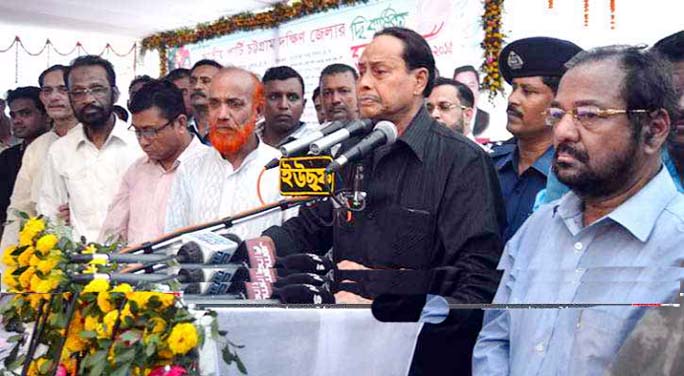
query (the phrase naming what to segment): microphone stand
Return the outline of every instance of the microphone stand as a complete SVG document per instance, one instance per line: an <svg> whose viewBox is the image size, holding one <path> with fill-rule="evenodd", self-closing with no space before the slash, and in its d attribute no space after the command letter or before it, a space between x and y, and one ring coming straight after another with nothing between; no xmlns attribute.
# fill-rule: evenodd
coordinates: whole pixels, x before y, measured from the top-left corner
<svg viewBox="0 0 684 376"><path fill-rule="evenodd" d="M145 253L150 253L154 252L154 247L184 235L214 227L221 226L226 229L232 227L236 221L242 221L274 209L279 208L285 210L305 204L314 202L322 199L322 197L311 197L305 196L282 200L253 209L241 212L237 214L213 221L201 224L186 227L160 237L152 241L146 242L121 249L118 253L131 253L143 251Z"/></svg>
<svg viewBox="0 0 684 376"><path fill-rule="evenodd" d="M78 290L71 294L71 298L68 305L66 315L67 323L65 329L65 334L61 339L58 345L57 350L53 359L53 363L50 370L49 369L48 375L52 371L52 367L59 367L59 363L61 359L61 354L63 350L69 331L73 318L77 304L80 293Z"/></svg>
<svg viewBox="0 0 684 376"><path fill-rule="evenodd" d="M32 360L35 354L47 320L49 315L49 310L56 295L52 294L48 303L47 302L48 307L45 309L46 302L42 301L37 311L36 320L33 332L30 339L26 356L26 360L22 368L21 376L26 376Z"/></svg>

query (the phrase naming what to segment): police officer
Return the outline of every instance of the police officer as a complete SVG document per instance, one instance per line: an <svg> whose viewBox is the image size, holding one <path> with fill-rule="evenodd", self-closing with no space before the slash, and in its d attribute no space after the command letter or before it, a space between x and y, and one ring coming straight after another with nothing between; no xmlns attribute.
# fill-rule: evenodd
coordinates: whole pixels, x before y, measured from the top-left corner
<svg viewBox="0 0 684 376"><path fill-rule="evenodd" d="M508 119L507 130L515 136L502 143L493 145L491 153L499 178L506 207L508 225L504 234L505 241L509 240L531 213L537 192L545 187L553 156L553 137L552 128L545 125L545 112L554 98L560 79L565 70L564 64L582 49L569 41L545 37L534 37L514 41L505 47L499 57L499 65L503 78L514 88L508 99L507 115Z"/></svg>

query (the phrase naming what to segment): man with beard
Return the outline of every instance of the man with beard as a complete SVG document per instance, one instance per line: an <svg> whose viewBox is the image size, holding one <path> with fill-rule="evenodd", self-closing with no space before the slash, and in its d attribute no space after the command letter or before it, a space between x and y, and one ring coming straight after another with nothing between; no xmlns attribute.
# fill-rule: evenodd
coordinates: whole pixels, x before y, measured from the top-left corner
<svg viewBox="0 0 684 376"><path fill-rule="evenodd" d="M213 146L211 150L199 157L186 162L179 167L168 204L165 229L169 232L182 227L207 222L261 206L261 199L268 204L282 199L279 193L279 169L265 171L258 188L259 176L265 164L280 155L278 151L259 139L254 132L256 122L262 116L264 105L264 87L255 74L239 68L231 67L223 69L216 74L209 89L208 101L210 126L208 138ZM265 228L282 223L285 214L278 211L235 225L230 231L242 238L258 236Z"/></svg>
<svg viewBox="0 0 684 376"><path fill-rule="evenodd" d="M209 150L187 129L187 117L181 91L169 81L150 81L141 87L129 102L129 109L132 114L132 124L129 129L135 132L139 143L146 155L137 160L125 173L120 187L110 206L102 230L101 239L121 240L130 244L151 240L163 234L169 193L179 166Z"/></svg>
<svg viewBox="0 0 684 376"><path fill-rule="evenodd" d="M684 239L684 197L678 193L673 182L661 161L660 153L670 130L670 115L676 109L676 97L668 66L654 54L637 47L613 46L580 53L566 64L568 69L562 78L555 98L547 112L547 123L553 128L555 151L552 169L560 181L572 189L558 201L542 207L529 218L507 245L498 268L505 270L494 301L503 304L625 304L625 308L598 306L589 308L488 310L473 356L474 375L603 375L637 321L645 313L645 308L629 307L630 303L669 303L678 294L682 278L681 265L684 258L680 245Z"/></svg>
<svg viewBox="0 0 684 376"><path fill-rule="evenodd" d="M134 134L126 129L127 125L115 116L112 109L119 96L114 69L110 62L97 56L87 55L76 58L64 75L71 106L81 126L68 133L50 146L43 174L43 180L38 199L38 213L53 219L61 218L67 220L73 228L75 240L83 236L89 241L97 241L109 205L120 184L122 176L131 163L142 154Z"/></svg>
<svg viewBox="0 0 684 376"><path fill-rule="evenodd" d="M214 60L206 59L202 59L194 64L190 71L191 96L190 97L193 110L189 125L191 131L205 144L209 145L209 141L207 135L209 129L208 116L208 91L213 77L223 66Z"/></svg>
<svg viewBox="0 0 684 376"><path fill-rule="evenodd" d="M473 133L474 136L479 136L488 128L489 124L490 115L487 111L480 109L477 105L479 100L480 90L480 80L479 73L472 65L466 65L455 68L453 75L453 80L464 84L470 89L473 94L473 105L474 113L470 120L469 127Z"/></svg>
<svg viewBox="0 0 684 376"><path fill-rule="evenodd" d="M329 65L322 70L320 77L320 85L323 109L326 114L326 118L330 121L338 121L349 122L347 121L358 119L359 113L356 92L356 82L358 75L354 68L347 65L338 63Z"/></svg>
<svg viewBox="0 0 684 376"><path fill-rule="evenodd" d="M441 77L438 77L435 81L435 86L427 101L426 105L429 112L433 118L447 127L459 133L476 142L469 125L473 114L473 109L474 101L472 92L466 85L456 81Z"/></svg>
<svg viewBox="0 0 684 376"><path fill-rule="evenodd" d="M15 214L20 211L32 216L37 215L36 206L42 182L42 174L49 147L58 139L76 127L77 122L69 102L68 93L64 80L64 73L68 68L62 65L55 65L42 72L38 79L40 87L40 99L52 121L52 130L41 135L27 147L22 160L22 166L18 173L7 214L7 218L14 220L6 226L0 246L2 249L18 241L19 219Z"/></svg>
<svg viewBox="0 0 684 376"><path fill-rule="evenodd" d="M552 138L552 130L545 125L544 113L553 98L560 78L566 69L562 65L582 49L568 41L544 37L535 37L514 41L504 48L499 57L499 65L503 78L514 88L508 99L508 117L507 130L514 135L512 139L492 147L491 155L497 169L506 206L507 226L504 235L505 241L509 240L532 212L537 193L545 187L553 153Z"/></svg>
<svg viewBox="0 0 684 376"><path fill-rule="evenodd" d="M36 87L20 87L9 91L7 100L10 110L10 116L15 137L20 138L22 142L3 151L0 155L0 226L4 225L6 218L6 214L17 175L22 165L22 158L27 147L39 136L49 129L49 118L39 98L40 89Z"/></svg>
<svg viewBox="0 0 684 376"><path fill-rule="evenodd" d="M263 82L265 93L264 122L258 125L257 133L263 142L274 147L290 140L298 138L307 133L318 126L313 125L309 127L304 123L300 121L306 102L304 95L304 81L300 74L290 67L286 66L270 67L263 76Z"/></svg>
<svg viewBox="0 0 684 376"><path fill-rule="evenodd" d="M351 211L327 201L301 210L298 216L289 220L280 227L268 228L260 240L273 245L279 256L312 251L322 254L332 247L337 268L335 272L336 303L368 303L384 294L434 294L451 297L458 303L483 303L491 301L500 275L495 269L502 247L500 235L505 219L498 180L490 158L480 147L455 134L431 118L423 103L432 90L435 74L435 62L430 46L417 32L392 26L377 33L360 58L356 87L360 116L376 121L385 120L396 124L399 136L394 144L379 147L357 161L352 161L340 171L342 187L337 187L338 197L360 188L367 194L363 211ZM425 324L418 339L410 371L410 375L469 375L472 349L481 324L482 312L463 310L439 324ZM343 147L359 142L358 137ZM356 173L363 168L363 178Z"/></svg>

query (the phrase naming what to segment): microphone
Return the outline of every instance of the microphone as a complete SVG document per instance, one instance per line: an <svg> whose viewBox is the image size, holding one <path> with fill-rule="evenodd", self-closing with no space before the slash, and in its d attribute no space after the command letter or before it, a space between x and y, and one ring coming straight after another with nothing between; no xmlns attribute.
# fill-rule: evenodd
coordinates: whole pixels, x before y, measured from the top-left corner
<svg viewBox="0 0 684 376"><path fill-rule="evenodd" d="M388 121L379 121L371 133L358 143L330 163L326 169L326 172L329 173L337 171L350 161L359 159L378 147L384 145L395 143L398 133L395 125Z"/></svg>
<svg viewBox="0 0 684 376"><path fill-rule="evenodd" d="M97 279L102 279L122 283L136 284L151 283L160 283L175 279L178 277L174 275L158 274L141 274L119 273L96 273L92 274L79 274L71 275L70 278L73 283L86 284Z"/></svg>
<svg viewBox="0 0 684 376"><path fill-rule="evenodd" d="M219 235L213 232L203 232L205 233L191 234L183 237L184 243L177 252L177 259L179 263L219 264L225 264L236 259L240 258L238 250L241 240L236 236L232 234Z"/></svg>
<svg viewBox="0 0 684 376"><path fill-rule="evenodd" d="M283 157L291 157L301 153L302 154L306 153L311 143L332 133L344 127L345 123L338 121L334 121L320 130L307 134L300 138L294 140L280 147L280 151Z"/></svg>
<svg viewBox="0 0 684 376"><path fill-rule="evenodd" d="M334 304L335 300L334 296L329 289L324 286L320 287L304 284L298 284L294 285L290 285L279 289L274 289L271 298L276 298L285 304Z"/></svg>
<svg viewBox="0 0 684 376"><path fill-rule="evenodd" d="M181 285L182 294L195 295L208 295L217 296L222 299L243 300L246 298L244 292L245 290L241 283L222 282L218 283L214 282L195 282Z"/></svg>
<svg viewBox="0 0 684 376"><path fill-rule="evenodd" d="M360 120L354 120L350 122L344 127L310 144L310 152L315 155L318 155L335 145L352 137L361 134L365 134L371 130L373 125L371 119L364 119Z"/></svg>
<svg viewBox="0 0 684 376"><path fill-rule="evenodd" d="M242 265L235 264L221 265L183 264L182 267L172 274L177 274L179 283L208 282L244 282L250 280L249 269Z"/></svg>
<svg viewBox="0 0 684 376"><path fill-rule="evenodd" d="M173 259L166 255L152 254L75 254L69 256L69 262L77 264L88 263L94 261L102 261L105 263L115 262L116 263L139 263L144 264L155 263L159 263L172 260Z"/></svg>
<svg viewBox="0 0 684 376"><path fill-rule="evenodd" d="M276 258L274 268L284 268L287 270L302 273L311 273L319 275L324 275L333 270L335 266L333 261L329 257L321 256L314 254L302 253L304 254L295 254L280 258Z"/></svg>

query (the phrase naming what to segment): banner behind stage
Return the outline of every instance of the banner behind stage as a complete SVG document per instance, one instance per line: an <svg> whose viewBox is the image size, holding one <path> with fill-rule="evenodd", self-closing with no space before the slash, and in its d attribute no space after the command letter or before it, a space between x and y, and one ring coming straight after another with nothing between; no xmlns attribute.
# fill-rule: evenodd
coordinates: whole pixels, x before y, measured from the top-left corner
<svg viewBox="0 0 684 376"><path fill-rule="evenodd" d="M375 32L390 26L404 26L415 30L425 37L432 48L439 70L448 78L455 67L467 64L479 67L482 60L482 50L480 46L483 34L480 24L482 5L479 1L465 0L376 0L363 4L309 16L267 30L236 33L208 41L169 50L168 57L169 70L178 67L190 67L197 61L205 58L214 59L225 65L239 66L261 75L271 66L289 65L301 74L305 81L305 95L308 101L302 120L308 122L316 122L315 113L310 98L313 91L318 85L319 74L324 67L333 63L344 63L354 66Z"/></svg>

